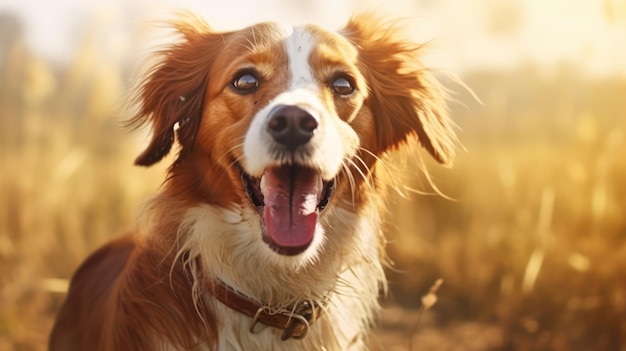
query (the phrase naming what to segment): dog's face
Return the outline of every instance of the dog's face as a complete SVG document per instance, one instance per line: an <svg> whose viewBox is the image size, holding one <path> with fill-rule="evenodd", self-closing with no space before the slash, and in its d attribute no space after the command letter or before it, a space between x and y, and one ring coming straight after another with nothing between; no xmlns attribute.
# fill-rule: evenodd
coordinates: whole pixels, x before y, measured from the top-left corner
<svg viewBox="0 0 626 351"><path fill-rule="evenodd" d="M310 255L323 248L323 241L335 240L324 232L322 216L335 205L357 213L375 187L370 184L371 172L380 155L414 137L440 162L449 163L455 138L446 114L441 92L416 57L418 46L397 39L394 30L368 17L354 18L340 33L330 32L314 26L304 26L288 31L275 24L259 24L239 31L218 33L201 24L177 24L184 40L162 52L163 59L146 79L139 96L141 110L136 121L153 123L154 136L148 148L137 160L138 165L151 165L167 154L174 140L174 125L178 126L177 138L181 148L178 160L171 169L174 192L191 202L206 203L224 208L242 207L253 210L257 228L246 241L283 258Z"/></svg>
<svg viewBox="0 0 626 351"><path fill-rule="evenodd" d="M318 217L330 201L335 187L336 178L345 162L354 157L359 143L359 133L366 133L351 124L360 112L367 93L363 77L355 65L357 54L356 49L340 36L324 32L312 27L298 27L288 34L280 27L273 25L258 25L234 34L213 66L210 76L219 78L209 82L205 108L198 135L198 146L206 156L220 155L222 166L233 173L238 187L244 190L247 198L242 201L258 210L263 242L280 255L297 255L309 248L317 237L321 239ZM371 125L371 115L362 117L359 122Z"/></svg>

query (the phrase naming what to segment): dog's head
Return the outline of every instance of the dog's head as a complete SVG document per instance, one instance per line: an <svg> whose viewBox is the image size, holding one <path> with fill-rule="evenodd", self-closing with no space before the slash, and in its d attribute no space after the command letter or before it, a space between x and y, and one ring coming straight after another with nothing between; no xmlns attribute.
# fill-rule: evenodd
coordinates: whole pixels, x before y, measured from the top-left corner
<svg viewBox="0 0 626 351"><path fill-rule="evenodd" d="M340 32L332 32L310 25L297 27L289 32L275 24L258 24L238 31L215 32L203 23L179 22L177 28L182 37L180 42L161 51L161 60L147 76L138 95L141 108L135 122L152 124L153 135L149 147L135 160L138 165L148 166L162 160L177 139L180 146L178 158L170 170L170 193L191 202L206 203L224 208L245 207L255 210L259 236L245 241L268 248L276 255L286 257L320 249L325 238L321 223L327 207L343 206L357 213L373 189L368 180L380 155L414 137L440 163L447 164L451 161L456 138L446 112L446 105L440 88L418 59L419 45L400 39L393 27L368 16L354 17Z"/></svg>

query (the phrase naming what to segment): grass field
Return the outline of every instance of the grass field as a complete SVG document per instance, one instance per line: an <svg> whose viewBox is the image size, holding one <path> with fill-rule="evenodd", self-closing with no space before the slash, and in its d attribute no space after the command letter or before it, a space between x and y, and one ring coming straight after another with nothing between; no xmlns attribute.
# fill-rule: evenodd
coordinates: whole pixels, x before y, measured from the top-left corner
<svg viewBox="0 0 626 351"><path fill-rule="evenodd" d="M388 222L390 243L388 249L395 266L388 271L392 287L380 331L373 336L373 349L400 350L626 350L626 102L626 80L580 78L572 66L546 75L531 66L503 72L475 72L461 77L485 103L481 105L462 93L451 107L467 152L461 152L452 170L426 163L436 185L449 197L413 194L407 198L397 196ZM119 107L130 79L120 68L95 65L86 47L68 67L55 67L28 52L17 43L0 66L0 161L0 350L42 350L55 312L63 298L64 281L91 250L133 224L139 203L158 189L165 167L144 169L131 166L138 149L137 134L129 135L118 126L125 115ZM422 315L416 311L429 288L439 277L445 281L438 292L438 303ZM411 187L433 193L415 161L404 171ZM461 87L450 85L453 90L461 92Z"/></svg>

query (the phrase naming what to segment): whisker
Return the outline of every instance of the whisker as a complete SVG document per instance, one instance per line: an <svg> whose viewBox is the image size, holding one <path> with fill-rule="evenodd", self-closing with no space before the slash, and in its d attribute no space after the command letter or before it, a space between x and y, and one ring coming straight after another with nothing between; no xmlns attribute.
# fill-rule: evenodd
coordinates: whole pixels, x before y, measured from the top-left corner
<svg viewBox="0 0 626 351"><path fill-rule="evenodd" d="M365 148L361 147L359 147L359 151L362 151L373 158L379 163L383 165L383 167L388 168L392 167L388 165L385 160L377 155L371 151Z"/></svg>
<svg viewBox="0 0 626 351"><path fill-rule="evenodd" d="M349 181L351 193L352 201L351 203L353 204L355 203L356 195L355 190L356 192L356 184L353 176L349 169L349 168L348 164L347 166L344 159L344 162L342 162L341 169L344 173Z"/></svg>
<svg viewBox="0 0 626 351"><path fill-rule="evenodd" d="M226 151L225 153L221 155L219 160L217 161L221 161L225 158L234 154L234 152L233 151L239 148L242 148L244 144L244 139L242 136L241 141L241 142L236 144L227 150ZM241 160L241 157L235 157L235 159L234 160L230 160L229 165L231 167L232 167L238 162Z"/></svg>
<svg viewBox="0 0 626 351"><path fill-rule="evenodd" d="M350 159L349 161L352 166L358 173L362 178L365 185L367 186L368 190L374 190L374 189L369 179L368 175L361 170L354 160ZM354 157L356 158L362 162L364 162L358 157Z"/></svg>
<svg viewBox="0 0 626 351"><path fill-rule="evenodd" d="M418 162L418 168L424 176L428 185L434 191L429 191L419 190L404 184L399 186L398 174L405 174L407 160L403 157L399 163L400 165L391 164L383 158L364 148L359 148L359 150L373 157L377 162L377 170L385 172L383 176L387 179L394 180L394 184L388 184L400 197L408 198L408 193L429 196L440 196L448 200L455 201L457 200L447 195L440 190L427 168L422 152L417 152ZM379 170L379 166L383 166Z"/></svg>

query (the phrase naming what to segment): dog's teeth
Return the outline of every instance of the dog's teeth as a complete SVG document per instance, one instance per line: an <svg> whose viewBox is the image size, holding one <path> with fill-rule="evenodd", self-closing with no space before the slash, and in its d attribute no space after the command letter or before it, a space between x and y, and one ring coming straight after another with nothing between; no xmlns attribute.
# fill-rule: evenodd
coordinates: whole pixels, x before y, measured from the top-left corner
<svg viewBox="0 0 626 351"><path fill-rule="evenodd" d="M265 178L264 174L262 177L261 175L260 182L260 189L262 193L265 193L266 185Z"/></svg>

